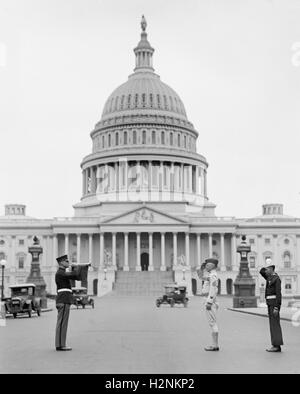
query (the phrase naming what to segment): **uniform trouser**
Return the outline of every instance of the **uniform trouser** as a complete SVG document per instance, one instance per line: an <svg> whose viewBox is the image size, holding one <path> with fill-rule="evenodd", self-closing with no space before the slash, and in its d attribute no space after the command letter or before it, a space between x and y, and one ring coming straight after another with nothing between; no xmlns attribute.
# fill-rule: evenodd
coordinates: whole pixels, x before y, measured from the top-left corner
<svg viewBox="0 0 300 394"><path fill-rule="evenodd" d="M273 312L274 308L274 306L268 305L268 312L270 329L271 339L272 346L277 347L283 345L282 330L281 331L280 319L280 315L274 316Z"/></svg>
<svg viewBox="0 0 300 394"><path fill-rule="evenodd" d="M215 303L213 303L210 311L206 309L206 313L209 324L210 327L213 333L218 333L217 318L217 313L218 305Z"/></svg>
<svg viewBox="0 0 300 394"><path fill-rule="evenodd" d="M56 329L55 342L55 346L58 347L65 347L66 345L66 340L68 324L70 308L70 304L57 303L56 307L58 312Z"/></svg>

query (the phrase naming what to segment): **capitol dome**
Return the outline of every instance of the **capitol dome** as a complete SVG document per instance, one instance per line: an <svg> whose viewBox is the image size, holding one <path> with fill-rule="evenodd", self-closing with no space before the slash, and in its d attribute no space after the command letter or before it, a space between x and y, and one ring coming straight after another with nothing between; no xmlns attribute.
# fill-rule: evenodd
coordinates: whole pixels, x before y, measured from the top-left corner
<svg viewBox="0 0 300 394"><path fill-rule="evenodd" d="M135 65L134 72L129 76L127 81L115 89L108 98L104 106L101 118L90 133L92 141L92 153L85 157L81 164L83 179L83 192L81 202L76 205L77 214L95 214L99 211L93 209L100 203L111 201L126 202L132 202L132 190L136 194L135 198L139 201L145 201L159 203L162 198L183 203L187 202L200 206L207 204L208 199L207 195L206 176L208 164L205 158L197 152L197 143L198 133L187 117L184 105L177 93L170 87L161 81L160 77L154 71L152 59L154 51L147 38L145 18L143 16L141 25L142 29L140 41L134 49L135 57Z"/></svg>
<svg viewBox="0 0 300 394"><path fill-rule="evenodd" d="M134 51L136 58L136 65L134 69L134 73L129 76L127 81L114 90L105 103L100 122L97 123L92 135L99 130L108 126L120 123L140 123L141 121L159 123L169 125L179 125L187 128L197 135L192 123L188 121L184 105L178 94L169 86L161 81L159 76L154 71L152 60L154 51L147 38L145 18L142 22L142 28L141 39Z"/></svg>

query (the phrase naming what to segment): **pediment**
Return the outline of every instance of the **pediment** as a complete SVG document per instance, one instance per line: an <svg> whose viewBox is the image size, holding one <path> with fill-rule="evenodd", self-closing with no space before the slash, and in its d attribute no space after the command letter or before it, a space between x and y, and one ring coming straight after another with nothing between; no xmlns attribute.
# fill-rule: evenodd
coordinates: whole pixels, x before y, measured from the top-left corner
<svg viewBox="0 0 300 394"><path fill-rule="evenodd" d="M102 224L118 224L122 225L127 224L125 225L136 224L134 225L143 224L152 225L162 224L166 225L183 224L187 224L185 221L174 217L173 216L156 210L148 207L140 207L142 208L135 209L131 211L117 216L109 219Z"/></svg>

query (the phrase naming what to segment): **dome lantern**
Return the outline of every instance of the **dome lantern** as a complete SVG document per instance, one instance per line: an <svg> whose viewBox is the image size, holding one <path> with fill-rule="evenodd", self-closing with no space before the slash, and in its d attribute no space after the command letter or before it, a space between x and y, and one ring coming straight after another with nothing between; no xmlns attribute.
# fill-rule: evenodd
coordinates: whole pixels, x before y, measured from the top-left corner
<svg viewBox="0 0 300 394"><path fill-rule="evenodd" d="M150 71L154 72L153 64L152 61L152 57L154 52L154 48L152 48L148 40L147 39L147 35L146 31L147 23L145 18L143 14L142 16L141 25L142 30L141 35L141 39L134 51L136 58L136 66L134 70L134 72L141 72Z"/></svg>

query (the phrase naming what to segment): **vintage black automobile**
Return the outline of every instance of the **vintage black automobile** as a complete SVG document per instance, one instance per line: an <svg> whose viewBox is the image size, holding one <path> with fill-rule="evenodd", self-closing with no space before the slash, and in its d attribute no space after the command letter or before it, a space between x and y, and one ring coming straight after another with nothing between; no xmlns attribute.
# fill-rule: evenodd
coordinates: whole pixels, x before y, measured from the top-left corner
<svg viewBox="0 0 300 394"><path fill-rule="evenodd" d="M93 309L94 307L94 299L90 297L87 293L87 288L85 287L73 287L72 289L74 300L74 304L77 308L78 309L80 305L84 309L86 305L92 306Z"/></svg>
<svg viewBox="0 0 300 394"><path fill-rule="evenodd" d="M169 304L173 308L175 304L183 304L184 307L187 307L188 303L187 290L186 286L179 285L175 284L170 284L165 286L165 294L161 297L159 297L156 301L156 305L158 308L162 304Z"/></svg>
<svg viewBox="0 0 300 394"><path fill-rule="evenodd" d="M35 296L35 284L31 283L26 283L22 284L16 284L10 286L11 292L11 297L5 298L5 305L6 313L12 314L15 319L18 314L22 314L26 313L30 318L32 315L32 311L36 312L39 317L41 313L40 298Z"/></svg>

